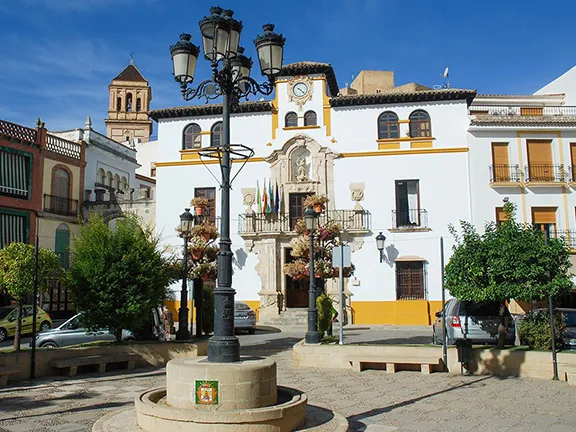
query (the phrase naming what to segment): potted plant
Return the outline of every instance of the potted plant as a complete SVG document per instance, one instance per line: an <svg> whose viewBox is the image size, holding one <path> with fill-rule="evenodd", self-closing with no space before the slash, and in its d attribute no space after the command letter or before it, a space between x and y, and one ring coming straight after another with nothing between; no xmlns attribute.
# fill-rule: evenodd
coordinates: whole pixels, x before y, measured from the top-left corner
<svg viewBox="0 0 576 432"><path fill-rule="evenodd" d="M297 280L305 278L309 275L309 269L305 263L301 260L297 260L290 263L285 264L283 269L285 274L293 279Z"/></svg>
<svg viewBox="0 0 576 432"><path fill-rule="evenodd" d="M217 237L217 229L215 225L207 223L203 223L198 225L194 226L192 233L193 235L201 237L205 242L216 239Z"/></svg>
<svg viewBox="0 0 576 432"><path fill-rule="evenodd" d="M196 197L191 200L191 204L195 209L196 215L200 215L204 214L204 209L208 206L209 202L207 198L203 197Z"/></svg>
<svg viewBox="0 0 576 432"><path fill-rule="evenodd" d="M329 200L326 195L318 195L314 194L316 195L311 195L306 198L303 203L304 208L305 207L312 207L316 213L321 213L324 209L325 205Z"/></svg>
<svg viewBox="0 0 576 432"><path fill-rule="evenodd" d="M200 260L202 257L207 245L205 241L198 237L195 239L189 244L188 248L191 254L193 260Z"/></svg>

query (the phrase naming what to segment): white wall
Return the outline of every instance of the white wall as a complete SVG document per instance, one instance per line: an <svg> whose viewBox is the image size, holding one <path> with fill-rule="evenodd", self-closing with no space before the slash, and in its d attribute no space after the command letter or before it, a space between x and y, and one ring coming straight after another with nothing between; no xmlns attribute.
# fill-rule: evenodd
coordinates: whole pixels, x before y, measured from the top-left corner
<svg viewBox="0 0 576 432"><path fill-rule="evenodd" d="M560 93L565 93L565 105L570 106L576 106L576 65L566 72L534 93L534 94L538 95Z"/></svg>

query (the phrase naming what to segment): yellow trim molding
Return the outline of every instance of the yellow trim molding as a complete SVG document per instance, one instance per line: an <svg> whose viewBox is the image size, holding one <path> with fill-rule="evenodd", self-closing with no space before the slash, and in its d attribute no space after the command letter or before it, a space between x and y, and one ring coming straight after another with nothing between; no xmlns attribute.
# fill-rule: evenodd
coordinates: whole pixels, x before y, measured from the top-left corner
<svg viewBox="0 0 576 432"><path fill-rule="evenodd" d="M376 140L376 142L381 143L389 142L408 141L432 141L437 139L434 137L398 137L400 138L379 139Z"/></svg>
<svg viewBox="0 0 576 432"><path fill-rule="evenodd" d="M200 154L199 156L198 150L180 150L181 158L181 160L199 160L200 158Z"/></svg>
<svg viewBox="0 0 576 432"><path fill-rule="evenodd" d="M317 125L312 125L314 126L298 126L288 127L284 127L283 130L295 130L312 129L318 129L321 127Z"/></svg>
<svg viewBox="0 0 576 432"><path fill-rule="evenodd" d="M156 167L166 167L179 166L202 165L206 165L219 164L218 160L211 159L207 160L184 160L178 161L160 162L156 162ZM265 159L262 157L252 157L247 162L249 163L264 162ZM233 160L232 163L244 163L244 160Z"/></svg>
<svg viewBox="0 0 576 432"><path fill-rule="evenodd" d="M526 223L527 219L526 198L525 196L527 192L523 189L521 189L522 214L523 218L523 223ZM522 145L521 132L517 130L517 140L518 154L520 167L523 167L522 149ZM521 183L525 182L524 181L523 174L521 174ZM522 169L520 173L523 173Z"/></svg>
<svg viewBox="0 0 576 432"><path fill-rule="evenodd" d="M459 153L469 152L469 149L465 147L456 147L454 148L442 148L420 149L405 149L386 151L358 152L341 153L341 157L364 157L381 156L404 155L429 154Z"/></svg>
<svg viewBox="0 0 576 432"><path fill-rule="evenodd" d="M325 128L326 132L326 136L330 136L331 134L331 107L327 93L326 83L323 87L323 121Z"/></svg>
<svg viewBox="0 0 576 432"><path fill-rule="evenodd" d="M201 131L200 134L201 135L211 135L211 131L209 130L205 131Z"/></svg>
<svg viewBox="0 0 576 432"><path fill-rule="evenodd" d="M272 102L272 106L271 110L272 114L271 119L272 117L271 129L272 127L271 134L271 138L272 140L276 139L276 136L279 122L278 111L278 81L276 81L275 90L275 96L273 101Z"/></svg>
<svg viewBox="0 0 576 432"><path fill-rule="evenodd" d="M432 148L433 144L433 142L431 141L420 141L416 142L411 142L410 147L413 148Z"/></svg>
<svg viewBox="0 0 576 432"><path fill-rule="evenodd" d="M401 124L406 124L410 123L410 120L398 120L398 123Z"/></svg>
<svg viewBox="0 0 576 432"><path fill-rule="evenodd" d="M381 150L389 150L400 149L400 143L398 142L393 142L389 143L378 143L378 149Z"/></svg>

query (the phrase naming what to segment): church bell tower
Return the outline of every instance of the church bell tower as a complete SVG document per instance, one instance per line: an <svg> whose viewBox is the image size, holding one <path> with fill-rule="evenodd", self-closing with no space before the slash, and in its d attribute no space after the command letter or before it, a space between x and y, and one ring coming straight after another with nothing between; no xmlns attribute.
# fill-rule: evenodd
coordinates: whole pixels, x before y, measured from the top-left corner
<svg viewBox="0 0 576 432"><path fill-rule="evenodd" d="M152 92L148 82L136 67L132 59L129 65L113 79L109 87L110 100L109 104L108 117L105 121L106 125L106 136L120 142L124 142L138 138L142 142L148 142L152 131L152 122L148 117L149 108L152 97Z"/></svg>

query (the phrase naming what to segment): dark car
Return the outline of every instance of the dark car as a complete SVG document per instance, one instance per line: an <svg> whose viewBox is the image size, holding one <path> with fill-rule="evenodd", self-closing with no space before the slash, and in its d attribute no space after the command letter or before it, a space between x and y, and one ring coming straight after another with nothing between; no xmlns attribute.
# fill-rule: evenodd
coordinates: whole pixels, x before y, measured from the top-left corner
<svg viewBox="0 0 576 432"><path fill-rule="evenodd" d="M576 350L576 309L572 308L555 308L555 310L560 312L565 316L566 329L564 337L566 348ZM540 308L542 309L535 309L534 311L548 312L548 309ZM550 316L547 314L548 318Z"/></svg>

